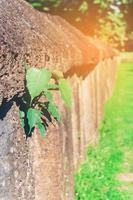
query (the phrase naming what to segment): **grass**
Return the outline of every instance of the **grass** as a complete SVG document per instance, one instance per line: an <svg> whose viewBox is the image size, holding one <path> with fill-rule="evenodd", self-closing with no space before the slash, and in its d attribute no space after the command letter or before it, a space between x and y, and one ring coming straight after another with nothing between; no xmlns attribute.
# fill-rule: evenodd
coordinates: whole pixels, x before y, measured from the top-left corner
<svg viewBox="0 0 133 200"><path fill-rule="evenodd" d="M75 178L75 184L76 200L133 200L133 183L131 180L129 181L122 180L118 178L121 173L126 175L133 173L133 62L125 62L120 65L118 75L117 81L114 93L111 99L107 103L105 107L104 119L100 127L100 138L99 142L96 147L89 147L88 152L88 157L85 163L81 166L80 170L76 173Z"/></svg>

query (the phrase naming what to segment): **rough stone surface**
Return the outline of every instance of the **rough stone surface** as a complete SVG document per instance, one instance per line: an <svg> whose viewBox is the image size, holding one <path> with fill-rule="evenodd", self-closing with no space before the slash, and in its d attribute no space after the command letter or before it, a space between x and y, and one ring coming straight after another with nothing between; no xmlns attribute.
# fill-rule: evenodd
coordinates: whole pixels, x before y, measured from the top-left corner
<svg viewBox="0 0 133 200"><path fill-rule="evenodd" d="M14 199L19 200L34 199L34 177L32 169L32 154L30 154L29 142L25 140L25 138L21 131L18 114L18 109L14 104L13 106L13 102L9 102L0 108L0 113L8 112L4 118L0 116L0 166L0 199L3 200L12 200ZM8 111L8 107L9 109L11 105L13 107Z"/></svg>
<svg viewBox="0 0 133 200"><path fill-rule="evenodd" d="M105 45L97 45L98 42L95 42L91 39L86 37L81 33L70 25L64 20L57 16L53 16L40 13L36 11L23 0L1 0L0 3L0 70L0 88L1 96L0 101L2 101L2 97L7 98L13 97L17 93L23 91L24 87L24 68L25 62L31 66L40 67L60 68L63 72L67 72L70 68L74 67L83 68L83 65L87 65L91 63L96 64L99 60L99 59L112 56L115 53L110 49L106 50L107 53L105 55ZM99 50L99 46L101 46L100 52Z"/></svg>
<svg viewBox="0 0 133 200"><path fill-rule="evenodd" d="M42 14L36 11L24 1L20 0L0 0L0 105L1 103L0 112L0 200L74 200L74 184L73 175L74 171L84 159L87 145L89 141L95 141L97 137L97 128L102 116L103 110L103 105L110 95L112 90L115 77L115 73L117 64L117 59L111 59L115 54L111 49L95 39L87 38L64 20L57 16ZM50 125L47 136L43 141L39 134L37 129L31 138L26 139L22 129L20 127L18 112L18 108L15 103L18 96L23 94L24 90L25 63L37 67L59 68L68 77L73 89L74 103L72 111L67 110L59 100L59 96L55 93L55 98L60 108L63 123L59 125L55 123L56 126Z"/></svg>

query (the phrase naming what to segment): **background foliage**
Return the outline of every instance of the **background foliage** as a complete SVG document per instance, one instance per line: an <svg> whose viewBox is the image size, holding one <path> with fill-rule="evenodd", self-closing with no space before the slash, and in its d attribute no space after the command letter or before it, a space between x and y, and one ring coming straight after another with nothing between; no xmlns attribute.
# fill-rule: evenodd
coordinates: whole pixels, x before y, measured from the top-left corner
<svg viewBox="0 0 133 200"><path fill-rule="evenodd" d="M133 17L133 0L26 0L31 3L34 7L43 12L48 12L54 14L59 15L66 19L72 24L82 31L84 34L97 37L100 37L103 41L108 42L113 46L121 49L125 48L129 50L133 50L133 25L132 21Z"/></svg>

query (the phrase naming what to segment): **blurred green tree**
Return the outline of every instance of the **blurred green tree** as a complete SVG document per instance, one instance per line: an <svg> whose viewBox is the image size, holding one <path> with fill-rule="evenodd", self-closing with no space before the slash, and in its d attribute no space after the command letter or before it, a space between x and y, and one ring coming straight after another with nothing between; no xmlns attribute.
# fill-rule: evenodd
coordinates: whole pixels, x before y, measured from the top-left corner
<svg viewBox="0 0 133 200"><path fill-rule="evenodd" d="M82 31L84 34L92 36L96 36L100 38L104 41L109 43L114 47L121 48L119 49L126 47L130 49L133 48L133 44L131 34L132 31L133 33L133 25L132 21L133 17L133 0L26 0L31 3L34 7L43 12L50 12L48 13L59 15L66 19L72 24Z"/></svg>

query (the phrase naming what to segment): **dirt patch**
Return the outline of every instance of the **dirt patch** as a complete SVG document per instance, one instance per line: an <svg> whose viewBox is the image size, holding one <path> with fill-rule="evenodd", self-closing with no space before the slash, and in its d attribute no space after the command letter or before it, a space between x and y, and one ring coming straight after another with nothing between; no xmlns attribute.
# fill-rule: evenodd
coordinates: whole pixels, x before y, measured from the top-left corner
<svg viewBox="0 0 133 200"><path fill-rule="evenodd" d="M129 183L133 183L133 173L122 173L118 174L118 180Z"/></svg>

